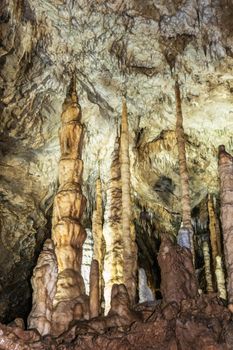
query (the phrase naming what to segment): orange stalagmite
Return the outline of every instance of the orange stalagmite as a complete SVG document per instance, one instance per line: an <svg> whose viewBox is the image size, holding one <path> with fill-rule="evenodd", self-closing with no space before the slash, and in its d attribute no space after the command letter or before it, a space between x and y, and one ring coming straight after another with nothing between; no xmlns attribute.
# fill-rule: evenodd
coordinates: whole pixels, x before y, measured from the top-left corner
<svg viewBox="0 0 233 350"><path fill-rule="evenodd" d="M124 269L124 283L128 291L131 302L134 303L136 295L136 285L137 263L137 248L135 240L135 230L132 218L131 195L130 165L129 150L129 141L128 124L127 107L125 98L123 98L122 103L122 121L121 126L120 149L121 180L122 182L122 227L123 247Z"/></svg>
<svg viewBox="0 0 233 350"><path fill-rule="evenodd" d="M227 284L228 302L230 311L233 312L233 194L233 158L230 154L226 152L224 146L220 146L219 149L218 163L219 167L220 187L221 205L221 218L223 234L223 238L225 258L225 262L227 274Z"/></svg>
<svg viewBox="0 0 233 350"><path fill-rule="evenodd" d="M99 293L99 297L100 299L99 301L100 305L103 297L103 289L104 285L103 278L103 272L104 252L105 248L104 248L103 225L103 215L102 192L102 187L101 180L98 176L98 178L96 181L96 208L93 213L92 222L92 231L94 243L93 252L93 259L97 260L98 261L99 281L99 286L100 290Z"/></svg>
<svg viewBox="0 0 233 350"><path fill-rule="evenodd" d="M189 177L186 159L185 138L184 130L183 125L183 118L181 105L181 101L180 90L178 81L176 81L175 84L176 109L176 134L178 150L179 166L180 177L181 189L182 197L181 195L182 215L182 219L183 225L182 229L188 230L189 234L189 239L190 247L193 257L194 262L195 260L195 254L193 240L193 229L191 221L191 209L189 189Z"/></svg>
<svg viewBox="0 0 233 350"><path fill-rule="evenodd" d="M63 110L61 118L62 124L59 135L61 151L61 157L59 165L59 188L54 200L52 231L52 238L54 242L58 268L58 277L56 287L56 293L53 302L54 311L53 314L53 323L52 334L58 335L65 331L72 320L88 317L88 308L83 279L81 275L82 249L83 244L86 237L86 233L81 223L81 218L86 204L86 200L82 193L81 186L83 165L81 158L83 131L83 127L80 122L81 116L81 108L79 104L76 89L76 80L73 76L68 94L63 105Z"/></svg>
<svg viewBox="0 0 233 350"><path fill-rule="evenodd" d="M98 317L99 316L100 306L100 299L99 295L100 291L99 280L100 280L99 275L99 264L97 260L93 259L91 264L90 273L90 318Z"/></svg>

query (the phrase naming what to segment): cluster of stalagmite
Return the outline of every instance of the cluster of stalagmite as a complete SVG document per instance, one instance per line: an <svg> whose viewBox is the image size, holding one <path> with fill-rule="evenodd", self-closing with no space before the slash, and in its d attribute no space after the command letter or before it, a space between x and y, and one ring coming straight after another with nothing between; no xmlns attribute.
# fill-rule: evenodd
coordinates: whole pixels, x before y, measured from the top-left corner
<svg viewBox="0 0 233 350"><path fill-rule="evenodd" d="M220 186L221 208L221 216L223 235L224 248L226 269L227 271L227 288L229 309L233 312L233 248L233 209L233 158L230 154L226 152L224 146L219 146L219 166ZM220 260L218 258L217 262Z"/></svg>

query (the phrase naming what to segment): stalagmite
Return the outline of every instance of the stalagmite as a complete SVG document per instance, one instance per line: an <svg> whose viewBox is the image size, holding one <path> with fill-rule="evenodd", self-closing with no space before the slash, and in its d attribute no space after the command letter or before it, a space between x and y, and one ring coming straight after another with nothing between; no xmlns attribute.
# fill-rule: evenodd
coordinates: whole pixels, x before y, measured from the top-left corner
<svg viewBox="0 0 233 350"><path fill-rule="evenodd" d="M222 250L221 246L220 231L219 222L217 216L215 212L214 200L212 195L208 195L208 203L209 225L210 236L211 248L212 258L213 264L213 268L215 271L216 280L217 286L218 291L221 298L226 299L225 276L222 264L221 252Z"/></svg>
<svg viewBox="0 0 233 350"><path fill-rule="evenodd" d="M223 269L222 264L222 258L219 256L217 256L216 259L216 267L215 272L217 283L218 290L219 294L220 297L226 300L227 298L227 296L225 284L225 278Z"/></svg>
<svg viewBox="0 0 233 350"><path fill-rule="evenodd" d="M105 287L104 288L105 313L109 312L111 299L111 290L113 284L119 284L123 283L123 251L122 228L121 224L122 204L121 176L119 158L119 139L117 136L112 157L112 162L110 170L110 179L107 188L105 214L105 220L103 230L104 237L106 245L106 252L104 262L104 269L103 274Z"/></svg>
<svg viewBox="0 0 233 350"><path fill-rule="evenodd" d="M100 293L99 278L99 265L98 261L93 259L91 264L90 275L90 318L93 318L99 316L100 304L99 291Z"/></svg>
<svg viewBox="0 0 233 350"><path fill-rule="evenodd" d="M55 297L53 303L54 310L53 315L53 325L52 334L58 335L65 331L71 320L88 317L87 297L85 295L84 283L81 274L82 248L84 241L86 237L86 233L81 224L81 217L86 204L86 200L82 193L81 187L82 165L81 155L83 132L83 127L80 122L81 114L81 109L77 98L75 77L71 83L70 89L63 105L63 110L61 118L62 124L60 131L61 160L59 166L59 180L60 186L54 201L52 231L52 238L54 242L58 266L58 276Z"/></svg>
<svg viewBox="0 0 233 350"><path fill-rule="evenodd" d="M28 318L28 328L36 328L41 335L45 335L50 334L51 330L52 313L53 305L53 301L55 294L56 290L57 272L57 263L52 240L47 239L45 243L42 251L39 256L35 270L34 268L32 279L31 278L33 292L32 309L30 314Z"/></svg>
<svg viewBox="0 0 233 350"><path fill-rule="evenodd" d="M208 204L209 224L210 237L211 245L212 257L214 264L214 268L216 264L216 258L217 256L221 256L221 248L220 231L218 219L216 215L215 210L213 198L213 196L209 195L208 196Z"/></svg>
<svg viewBox="0 0 233 350"><path fill-rule="evenodd" d="M233 312L233 158L230 154L226 152L224 146L220 146L219 149L219 162L218 160L219 168L220 185L221 205L221 218L223 233L224 250L225 256L225 261L227 273L227 284L228 302L230 311Z"/></svg>
<svg viewBox="0 0 233 350"><path fill-rule="evenodd" d="M179 163L179 167L181 187L182 197L181 196L182 212L182 219L183 225L182 229L185 229L185 233L188 229L189 232L192 255L193 255L193 261L195 261L195 254L193 240L193 230L191 220L191 210L189 188L189 178L186 159L185 140L185 136L183 126L183 118L181 104L180 90L178 81L176 81L175 84L176 109L176 134L178 150Z"/></svg>
<svg viewBox="0 0 233 350"><path fill-rule="evenodd" d="M207 292L213 292L213 284L211 270L211 263L210 256L209 245L207 241L204 241L202 246L203 250L204 260L205 273L206 281L206 286Z"/></svg>
<svg viewBox="0 0 233 350"><path fill-rule="evenodd" d="M103 270L104 248L103 226L103 216L102 195L102 187L100 178L99 177L96 181L96 208L93 213L92 222L92 231L94 243L93 252L93 259L97 260L98 261L99 269L99 285L100 291L99 295L100 299L100 303L101 303L103 295L103 289L104 285L103 280Z"/></svg>
<svg viewBox="0 0 233 350"><path fill-rule="evenodd" d="M161 285L160 287L163 298L164 303L168 303L174 301L178 303L184 299L195 298L198 293L198 287L194 269L192 261L192 255L190 250L186 248L183 248L178 245L173 244L170 237L165 234L161 235L162 240L159 252L158 259L159 264L161 271Z"/></svg>
<svg viewBox="0 0 233 350"><path fill-rule="evenodd" d="M128 291L131 302L135 302L136 292L136 285L137 263L137 247L135 241L135 229L132 220L131 195L130 170L129 145L128 125L126 101L123 97L121 133L120 142L120 154L122 190L122 229L123 241L124 249L123 247L124 267L124 283Z"/></svg>

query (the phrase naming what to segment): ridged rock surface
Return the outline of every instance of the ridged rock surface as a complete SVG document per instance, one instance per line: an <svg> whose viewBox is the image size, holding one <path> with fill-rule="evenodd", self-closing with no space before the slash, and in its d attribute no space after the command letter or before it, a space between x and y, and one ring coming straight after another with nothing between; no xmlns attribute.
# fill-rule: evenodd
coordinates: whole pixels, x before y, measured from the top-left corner
<svg viewBox="0 0 233 350"><path fill-rule="evenodd" d="M99 164L104 193L109 179L110 161L121 113L121 97L126 94L128 111L131 170L134 210L137 216L143 206L153 213L153 219L160 228L175 232L180 219L180 193L177 151L174 132L175 120L174 76L178 74L181 87L185 133L187 138L187 160L190 171L191 201L192 208L203 199L207 192L218 193L217 160L217 146L224 143L227 151L232 153L233 143L233 65L232 2L225 0L172 0L123 1L85 0L2 0L0 4L1 21L0 26L0 90L1 184L0 265L0 319L10 320L17 316L25 316L30 294L29 282L33 267L42 245L50 230L51 206L57 185L59 150L58 131L62 104L74 66L76 66L78 90L83 111L82 121L85 125L83 190L89 202L84 226L91 228L92 203L95 193L94 186Z"/></svg>

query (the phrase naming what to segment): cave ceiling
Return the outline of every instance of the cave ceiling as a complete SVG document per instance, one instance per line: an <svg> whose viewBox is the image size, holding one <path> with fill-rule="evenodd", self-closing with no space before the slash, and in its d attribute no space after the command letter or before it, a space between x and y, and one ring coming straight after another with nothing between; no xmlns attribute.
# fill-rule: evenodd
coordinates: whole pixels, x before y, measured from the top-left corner
<svg viewBox="0 0 233 350"><path fill-rule="evenodd" d="M82 110L82 121L85 125L83 189L88 199L86 221L89 226L94 200L94 184L99 168L104 190L109 176L110 161L115 139L120 126L121 99L124 94L127 100L129 122L132 187L136 216L144 206L153 214L158 224L164 230L174 232L174 222L180 219L180 194L178 160L175 136L175 109L174 80L177 75L181 88L188 166L190 173L191 199L193 208L209 193L218 193L217 154L219 144L225 144L227 150L233 152L233 41L232 26L233 4L226 0L164 0L150 1L130 0L126 1L60 0L2 0L0 5L1 21L0 69L1 151L1 190L0 265L1 275L0 286L8 286L4 290L10 303L20 304L20 291L23 299L28 286L29 272L25 272L25 265L29 270L34 263L35 253L48 235L51 207L57 184L59 149L58 133L62 106L72 73L76 69L78 95ZM7 312L6 302L3 306L0 299L0 315ZM16 288L20 290L16 301L13 294Z"/></svg>

